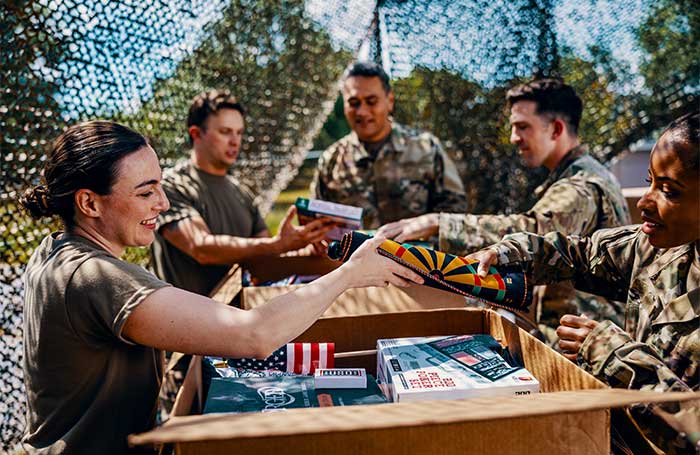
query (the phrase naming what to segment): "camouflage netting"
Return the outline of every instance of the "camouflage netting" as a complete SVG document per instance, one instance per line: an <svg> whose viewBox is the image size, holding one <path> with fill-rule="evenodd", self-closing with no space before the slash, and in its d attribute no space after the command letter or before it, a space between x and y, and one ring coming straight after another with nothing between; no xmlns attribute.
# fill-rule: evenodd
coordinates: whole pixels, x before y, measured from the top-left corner
<svg viewBox="0 0 700 455"><path fill-rule="evenodd" d="M409 0L344 2L339 0L209 0L158 2L90 0L13 0L2 2L0 70L0 235L0 376L1 410L0 437L7 451L21 434L24 411L21 366L21 272L33 248L55 225L31 221L19 211L15 200L22 189L37 181L46 146L70 123L98 117L122 121L148 135L167 167L187 151L185 116L190 99L204 89L229 88L247 106L247 138L234 173L257 193L262 210L268 210L279 191L289 183L310 146L324 147L348 130L336 102L337 82L344 67L360 54L381 61L391 75L398 100L395 115L399 121L430 130L440 137L460 167L473 212L514 212L533 203L525 198L545 175L541 170L526 170L519 162L515 148L508 144L509 130L503 100L507 88L534 75L562 75L582 96L586 105L580 133L605 162L627 150L632 143L649 138L673 117L697 107L700 88L700 5L694 0L632 0L613 2L590 0L482 0L432 1Z"/></svg>

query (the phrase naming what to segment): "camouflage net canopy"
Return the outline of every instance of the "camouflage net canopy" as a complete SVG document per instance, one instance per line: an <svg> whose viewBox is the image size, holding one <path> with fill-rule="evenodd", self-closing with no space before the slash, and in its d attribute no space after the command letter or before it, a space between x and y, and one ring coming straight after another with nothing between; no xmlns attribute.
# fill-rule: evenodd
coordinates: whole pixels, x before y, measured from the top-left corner
<svg viewBox="0 0 700 455"><path fill-rule="evenodd" d="M397 100L395 119L436 133L460 168L473 213L513 212L529 207L534 202L526 197L544 177L542 170L526 170L511 145L503 95L509 87L537 75L559 75L576 88L586 104L580 134L598 157L607 162L638 142L650 138L671 119L698 106L700 87L700 3L694 0L480 0L424 1L258 0L131 1L91 0L9 0L0 5L0 152L0 262L0 390L2 394L0 436L6 450L16 444L23 428L24 412L21 364L21 272L32 250L56 224L31 221L18 210L16 198L25 187L38 181L45 150L65 127L86 119L105 118L123 122L148 135L166 167L186 154L188 145L184 122L191 97L206 89L229 88L247 108L247 140L233 172L256 193L263 213L270 207L279 191L290 182L309 148L323 148L348 131L337 96L337 83L345 66L360 55L382 62L392 78Z"/></svg>

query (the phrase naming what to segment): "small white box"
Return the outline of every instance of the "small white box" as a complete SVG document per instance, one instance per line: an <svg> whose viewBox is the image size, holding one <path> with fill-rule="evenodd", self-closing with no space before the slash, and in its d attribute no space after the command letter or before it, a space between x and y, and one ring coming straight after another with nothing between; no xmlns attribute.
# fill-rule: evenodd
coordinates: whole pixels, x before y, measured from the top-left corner
<svg viewBox="0 0 700 455"><path fill-rule="evenodd" d="M365 368L331 368L329 369L316 369L314 376L316 389L367 388L367 378Z"/></svg>

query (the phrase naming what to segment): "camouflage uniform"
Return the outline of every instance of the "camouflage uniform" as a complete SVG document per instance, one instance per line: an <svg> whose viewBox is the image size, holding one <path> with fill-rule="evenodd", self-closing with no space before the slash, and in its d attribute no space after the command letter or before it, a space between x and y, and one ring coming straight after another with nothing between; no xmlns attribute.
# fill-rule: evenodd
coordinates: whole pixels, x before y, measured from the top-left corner
<svg viewBox="0 0 700 455"><path fill-rule="evenodd" d="M439 230L439 249L453 254L464 255L497 242L506 234L518 232L532 232L542 234L553 231L576 235L589 235L600 229L629 224L630 218L628 208L616 178L601 164L589 155L585 146L578 146L570 151L550 174L543 184L536 189L537 203L527 212L511 215L440 214ZM556 348L558 340L554 331L564 314L584 314L595 320L610 319L621 324L622 305L581 293L575 293L571 283L559 283L535 290L536 306L541 313L535 317L548 342Z"/></svg>
<svg viewBox="0 0 700 455"><path fill-rule="evenodd" d="M437 211L454 212L465 212L467 208L465 193L455 165L443 150L439 140L429 133L412 130L393 122L390 138L374 155L369 153L354 132L341 139L325 150L320 158L311 188L313 198L339 203L363 207L363 225L365 229L375 229L386 223Z"/></svg>
<svg viewBox="0 0 700 455"><path fill-rule="evenodd" d="M534 282L540 284L574 279L576 288L601 294L609 298L626 301L624 331L610 321L600 322L584 341L578 354L578 361L582 368L613 387L659 391L700 391L700 241L668 249L654 249L638 225L597 231L590 238L568 237L555 232L542 236L524 233L509 235L493 247L498 253L499 264L522 263ZM673 453L690 453L690 444L700 450L700 400L682 404L633 408L633 414L652 441Z"/></svg>

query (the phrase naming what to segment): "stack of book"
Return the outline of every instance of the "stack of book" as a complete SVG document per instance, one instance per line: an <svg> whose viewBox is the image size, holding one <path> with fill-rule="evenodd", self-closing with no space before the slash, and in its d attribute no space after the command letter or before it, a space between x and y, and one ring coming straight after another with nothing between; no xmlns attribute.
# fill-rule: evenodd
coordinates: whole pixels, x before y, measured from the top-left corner
<svg viewBox="0 0 700 455"><path fill-rule="evenodd" d="M395 402L404 402L445 399L455 399L486 396L525 395L539 392L539 382L525 368L510 365L501 354L502 348L494 338L488 335L450 336L384 339L377 340L377 379L389 400Z"/></svg>

